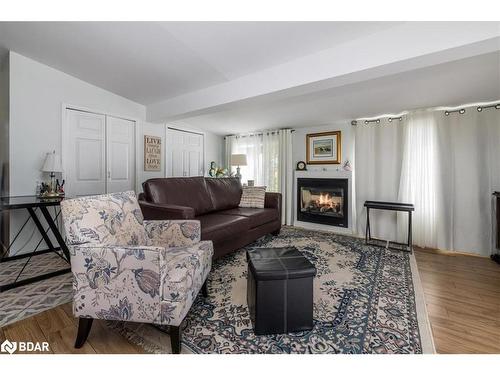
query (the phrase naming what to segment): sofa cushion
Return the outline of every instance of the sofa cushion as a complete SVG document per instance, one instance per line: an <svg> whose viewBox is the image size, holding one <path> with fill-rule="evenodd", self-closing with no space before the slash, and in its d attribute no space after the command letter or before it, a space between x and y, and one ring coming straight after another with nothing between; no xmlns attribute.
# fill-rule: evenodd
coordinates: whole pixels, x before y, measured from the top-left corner
<svg viewBox="0 0 500 375"><path fill-rule="evenodd" d="M160 178L149 179L143 183L144 192L146 196L146 200L152 203L165 204L173 204L173 205L190 207L194 209L196 215L202 215L213 210L212 200L205 181L205 177L198 177Z"/></svg>
<svg viewBox="0 0 500 375"><path fill-rule="evenodd" d="M240 207L232 209L221 211L217 214L230 215L241 216L249 218L250 223L250 228L254 228L272 221L279 219L279 211L273 208L247 208Z"/></svg>
<svg viewBox="0 0 500 375"><path fill-rule="evenodd" d="M215 242L225 240L233 236L242 235L246 231L250 229L249 219L243 216L229 215L224 215L217 213L209 214L196 217L196 219L200 221L201 227L201 234L202 240L211 240Z"/></svg>
<svg viewBox="0 0 500 375"><path fill-rule="evenodd" d="M214 210L217 211L233 208L238 206L241 198L242 190L241 182L239 178L207 178L206 181L208 190L210 193Z"/></svg>
<svg viewBox="0 0 500 375"><path fill-rule="evenodd" d="M240 202L239 207L261 208L265 208L265 200L266 186L244 186L242 190L242 194Z"/></svg>

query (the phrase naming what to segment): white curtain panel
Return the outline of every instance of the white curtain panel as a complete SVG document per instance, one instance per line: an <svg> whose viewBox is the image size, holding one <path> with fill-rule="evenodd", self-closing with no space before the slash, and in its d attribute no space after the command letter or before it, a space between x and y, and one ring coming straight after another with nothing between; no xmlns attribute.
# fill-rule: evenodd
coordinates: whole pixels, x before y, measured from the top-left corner
<svg viewBox="0 0 500 375"><path fill-rule="evenodd" d="M247 166L241 166L240 171L242 178L242 183L247 183L248 180L254 180L255 186L266 186L268 191L278 191L279 187L279 154L280 138L278 131L236 136L226 136L226 157L230 159L230 154L246 154L247 158ZM232 172L236 172L236 166L230 166Z"/></svg>
<svg viewBox="0 0 500 375"><path fill-rule="evenodd" d="M284 129L279 131L279 186L278 190L282 195L282 224L287 225L292 225L293 215L293 173L292 150L292 129Z"/></svg>
<svg viewBox="0 0 500 375"><path fill-rule="evenodd" d="M267 186L267 191L274 192L280 192L282 195L282 223L288 225L292 225L293 195L293 177L292 154L292 130L288 129L284 129L277 131L266 131L262 133L244 135L226 136L226 160L229 162L231 154L247 154L247 166L241 167L242 181L244 184L249 180L254 180L256 186ZM235 173L236 167L227 166Z"/></svg>
<svg viewBox="0 0 500 375"><path fill-rule="evenodd" d="M373 123L365 124L361 120L355 128L355 163L354 167L355 175L357 231L359 235L364 235L366 226L366 210L363 205L366 200L397 201L399 188L403 134L402 124L397 121L391 123L383 119L380 124ZM375 237L390 239L396 239L397 233L397 220L394 213L374 210L370 213L371 225L371 234Z"/></svg>
<svg viewBox="0 0 500 375"><path fill-rule="evenodd" d="M441 189L439 190L441 203L439 212L437 244L438 248L488 255L494 252L493 235L494 215L492 192L500 190L500 110L488 109L478 113L475 107L466 108L466 114L453 113L446 117L441 110L434 113L438 139L438 158L440 166Z"/></svg>
<svg viewBox="0 0 500 375"><path fill-rule="evenodd" d="M413 228L413 243L419 246L473 253L486 256L494 252L493 226L494 202L491 192L500 190L500 110L492 109L477 112L475 107L468 107L465 114L452 113L446 117L443 111L417 111L404 116L402 121L387 122L384 118L380 124L365 124L360 121L356 128L355 163L358 226L358 234L364 234L366 213L363 207L364 200L383 200L407 202L415 205ZM402 240L406 238L407 223L406 215L394 215L388 213L371 215L372 234L377 237Z"/></svg>

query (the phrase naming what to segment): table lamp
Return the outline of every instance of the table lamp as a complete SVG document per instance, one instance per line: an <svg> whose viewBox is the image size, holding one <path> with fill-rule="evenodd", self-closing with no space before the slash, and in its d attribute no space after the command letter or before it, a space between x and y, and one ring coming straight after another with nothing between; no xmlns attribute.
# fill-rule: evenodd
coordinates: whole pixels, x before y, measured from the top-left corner
<svg viewBox="0 0 500 375"><path fill-rule="evenodd" d="M42 172L46 172L50 173L51 180L50 183L50 190L47 196L58 196L58 194L55 190L55 173L59 173L62 172L62 168L61 157L54 151L50 153L47 153L45 161L41 170Z"/></svg>
<svg viewBox="0 0 500 375"><path fill-rule="evenodd" d="M241 179L240 168L240 166L246 166L247 164L246 154L232 154L231 157L231 166L237 166L237 171L235 175L235 177L237 177Z"/></svg>

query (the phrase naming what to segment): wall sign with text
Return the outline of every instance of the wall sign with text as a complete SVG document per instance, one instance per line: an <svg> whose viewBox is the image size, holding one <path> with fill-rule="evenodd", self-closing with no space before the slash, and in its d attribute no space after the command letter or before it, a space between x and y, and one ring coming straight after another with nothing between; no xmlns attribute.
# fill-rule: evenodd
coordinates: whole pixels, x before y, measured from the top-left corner
<svg viewBox="0 0 500 375"><path fill-rule="evenodd" d="M144 135L144 171L161 171L161 137L152 136L148 135Z"/></svg>

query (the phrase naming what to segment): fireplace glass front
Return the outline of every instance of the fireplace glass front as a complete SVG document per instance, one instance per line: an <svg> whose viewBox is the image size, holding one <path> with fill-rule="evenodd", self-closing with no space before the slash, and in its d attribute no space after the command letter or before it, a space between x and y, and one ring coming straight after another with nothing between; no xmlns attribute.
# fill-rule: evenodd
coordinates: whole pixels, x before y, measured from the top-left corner
<svg viewBox="0 0 500 375"><path fill-rule="evenodd" d="M344 227L348 227L348 180L337 178L299 178L297 185L297 220L302 221Z"/></svg>

